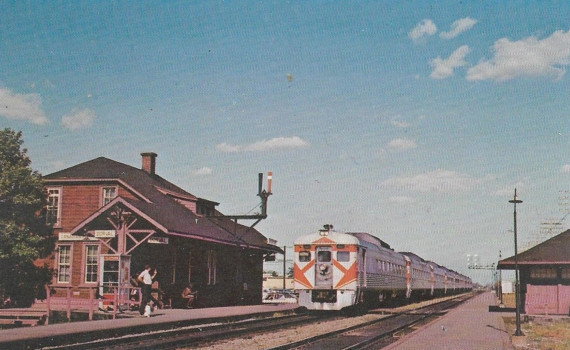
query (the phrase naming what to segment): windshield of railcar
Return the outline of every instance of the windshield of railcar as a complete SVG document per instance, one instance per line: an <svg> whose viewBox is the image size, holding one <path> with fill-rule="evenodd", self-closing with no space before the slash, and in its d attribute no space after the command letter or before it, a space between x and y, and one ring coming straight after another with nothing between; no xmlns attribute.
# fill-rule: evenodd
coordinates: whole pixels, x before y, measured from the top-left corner
<svg viewBox="0 0 570 350"><path fill-rule="evenodd" d="M311 256L309 251L300 251L298 256L299 262L306 262L310 261L310 258Z"/></svg>
<svg viewBox="0 0 570 350"><path fill-rule="evenodd" d="M317 257L318 262L330 262L331 260L331 251L319 251Z"/></svg>

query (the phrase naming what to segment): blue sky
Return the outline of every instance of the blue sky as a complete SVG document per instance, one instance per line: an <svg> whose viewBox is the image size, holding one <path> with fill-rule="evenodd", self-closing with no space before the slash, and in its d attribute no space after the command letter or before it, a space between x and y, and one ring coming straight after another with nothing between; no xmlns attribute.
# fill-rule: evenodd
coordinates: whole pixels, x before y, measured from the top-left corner
<svg viewBox="0 0 570 350"><path fill-rule="evenodd" d="M262 233L289 247L296 238L331 222L338 230L371 232L401 251L410 251L483 281L490 279L490 272L467 270L465 256L477 254L483 266L513 253L511 200L515 186L524 203L518 206L519 245L539 239L543 222L563 219L565 207L559 204L560 193L570 188L570 120L568 67L570 63L570 5L565 2L393 1L179 1L65 1L61 2L3 1L0 17L0 126L21 130L34 169L46 174L101 156L139 167L141 152L158 152L157 173L195 195L220 202L220 210L228 214L248 213L257 205L257 173L273 171L273 195L269 198L268 219L256 226Z"/></svg>

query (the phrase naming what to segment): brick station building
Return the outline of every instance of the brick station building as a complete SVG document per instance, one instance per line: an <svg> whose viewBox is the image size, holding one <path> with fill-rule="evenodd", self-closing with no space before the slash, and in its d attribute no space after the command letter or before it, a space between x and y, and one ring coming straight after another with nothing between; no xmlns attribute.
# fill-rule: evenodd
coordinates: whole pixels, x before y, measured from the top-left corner
<svg viewBox="0 0 570 350"><path fill-rule="evenodd" d="M52 263L55 273L51 287L71 287L73 297L86 298L89 289L95 287L100 294L110 293L113 287L128 285L131 277L143 270L146 263L156 266L159 285L166 295L176 300L183 288L191 282L198 291L200 303L205 306L219 306L262 303L263 259L268 255L282 253L281 249L273 245L258 231L222 215L216 208L219 203L194 196L156 174L156 153L142 153L142 165L140 169L102 157L91 160L48 175L44 177L48 198L47 216L58 238Z"/></svg>
<svg viewBox="0 0 570 350"><path fill-rule="evenodd" d="M521 304L527 314L559 314L568 315L570 307L570 229L525 251L518 254L518 263L520 280ZM498 262L498 269L505 270L515 270L515 257L511 256Z"/></svg>

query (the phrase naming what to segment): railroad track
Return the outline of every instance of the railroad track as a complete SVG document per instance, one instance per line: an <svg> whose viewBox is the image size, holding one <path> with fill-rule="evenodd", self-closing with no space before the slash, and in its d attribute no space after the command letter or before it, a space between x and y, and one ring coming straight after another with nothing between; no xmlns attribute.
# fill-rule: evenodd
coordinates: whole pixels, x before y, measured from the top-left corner
<svg viewBox="0 0 570 350"><path fill-rule="evenodd" d="M419 309L392 315L388 317L364 323L347 328L322 334L292 343L272 348L269 350L312 349L341 349L345 350L368 349L379 349L393 342L392 335L409 329L413 326L440 316L444 314L447 309L457 306L473 296L471 294L457 298L440 302L436 304L429 305Z"/></svg>
<svg viewBox="0 0 570 350"><path fill-rule="evenodd" d="M236 338L253 337L257 334L269 333L278 330L298 328L324 321L333 322L347 318L335 313L318 314L310 313L282 316L273 318L253 319L207 325L195 325L164 330L150 331L72 344L42 348L46 349L178 349L204 347L222 340ZM272 350L325 348L323 349L362 349L373 346L383 339L389 338L393 334L404 330L420 322L443 314L445 310L468 299L472 295L445 301L408 311L394 314L350 327L304 339L293 343L272 348Z"/></svg>
<svg viewBox="0 0 570 350"><path fill-rule="evenodd" d="M89 349L91 350L100 349L174 349L189 346L197 346L202 343L215 341L265 331L316 322L325 318L331 318L331 316L302 314L298 315L290 315L271 318L245 320L221 324L209 325L198 325L178 328L167 330L162 330L124 336L114 337L84 342L43 348L44 349Z"/></svg>

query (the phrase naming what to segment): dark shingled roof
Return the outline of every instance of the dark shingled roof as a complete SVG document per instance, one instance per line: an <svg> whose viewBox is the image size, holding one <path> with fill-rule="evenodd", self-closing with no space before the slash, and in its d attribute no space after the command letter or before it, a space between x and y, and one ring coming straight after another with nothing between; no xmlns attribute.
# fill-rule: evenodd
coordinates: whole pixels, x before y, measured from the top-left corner
<svg viewBox="0 0 570 350"><path fill-rule="evenodd" d="M525 251L518 253L518 265L555 265L566 264L570 265L570 230L567 230ZM515 261L514 256L498 261L498 269L514 269Z"/></svg>
<svg viewBox="0 0 570 350"><path fill-rule="evenodd" d="M176 201L172 196L197 201L197 197L155 174L151 174L143 170L102 157L94 159L45 176L44 179L48 185L62 183L78 183L86 181L119 181L128 186L133 192L137 199L127 198L118 198L108 205L109 209L114 204L125 205L143 215L150 221L156 223L166 230L165 234L173 235L237 245L246 246L271 252L281 252L280 248L267 243L267 239L256 230L240 224L236 227L231 219L225 218L207 218L195 214ZM93 215L72 231L75 231L94 219ZM105 211L99 210L97 216ZM223 215L216 210L215 214ZM166 195L164 189L171 195ZM236 236L232 235L236 229Z"/></svg>
<svg viewBox="0 0 570 350"><path fill-rule="evenodd" d="M100 179L112 179L121 180L134 188L146 197L151 197L156 194L156 186L186 196L196 199L196 197L173 184L156 174L152 175L143 170L103 157L94 159L48 175L44 176L44 180L77 180Z"/></svg>

